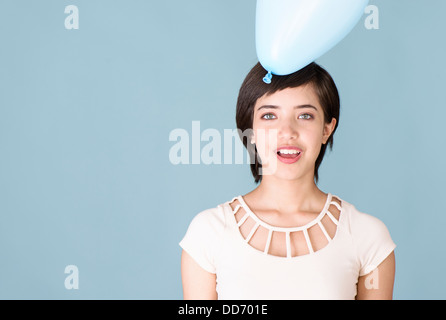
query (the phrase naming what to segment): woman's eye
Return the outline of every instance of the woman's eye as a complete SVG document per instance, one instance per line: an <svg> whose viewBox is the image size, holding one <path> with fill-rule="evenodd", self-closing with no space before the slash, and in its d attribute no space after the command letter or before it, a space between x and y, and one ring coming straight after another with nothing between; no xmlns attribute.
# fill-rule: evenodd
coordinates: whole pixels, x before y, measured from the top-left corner
<svg viewBox="0 0 446 320"><path fill-rule="evenodd" d="M275 116L273 114L269 113L264 115L263 114L262 119L271 120L275 118Z"/></svg>
<svg viewBox="0 0 446 320"><path fill-rule="evenodd" d="M299 116L299 119L309 120L312 119L312 115L310 114L303 114Z"/></svg>

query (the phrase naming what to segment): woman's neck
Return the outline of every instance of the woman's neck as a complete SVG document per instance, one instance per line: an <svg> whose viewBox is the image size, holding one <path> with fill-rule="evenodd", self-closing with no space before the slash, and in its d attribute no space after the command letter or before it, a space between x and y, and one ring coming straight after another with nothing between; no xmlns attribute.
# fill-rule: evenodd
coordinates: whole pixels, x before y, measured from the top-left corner
<svg viewBox="0 0 446 320"><path fill-rule="evenodd" d="M279 179L273 176L264 176L259 186L247 195L244 197L247 197L258 206L283 213L310 212L316 212L320 211L321 204L325 204L326 194L319 189L315 183L313 178L310 179L288 180Z"/></svg>

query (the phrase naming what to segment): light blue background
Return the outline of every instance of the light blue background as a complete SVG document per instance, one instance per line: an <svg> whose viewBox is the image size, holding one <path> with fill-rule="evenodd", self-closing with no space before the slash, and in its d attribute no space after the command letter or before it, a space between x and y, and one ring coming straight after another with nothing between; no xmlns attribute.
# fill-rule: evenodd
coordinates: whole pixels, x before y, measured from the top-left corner
<svg viewBox="0 0 446 320"><path fill-rule="evenodd" d="M255 186L248 165L171 165L168 150L175 144L169 140L169 133L178 127L191 131L192 120L200 120L201 129L235 129L235 104L239 87L248 71L256 63L255 40L255 0L123 1L50 0L35 1L1 0L0 10L0 299L182 299L179 244L192 218L199 212L252 190ZM327 154L320 170L320 187L384 221L396 243L397 270L394 299L444 299L446 283L443 273L446 269L445 244L446 211L444 206L445 156L444 124L446 117L445 98L446 43L444 39L446 2L441 0L371 0L380 10L380 30L367 30L364 26L365 15L353 31L337 46L317 61L331 73L337 83L342 101L341 118L333 151ZM65 30L65 5L79 6L80 30ZM79 290L66 290L64 268L71 264L79 267Z"/></svg>

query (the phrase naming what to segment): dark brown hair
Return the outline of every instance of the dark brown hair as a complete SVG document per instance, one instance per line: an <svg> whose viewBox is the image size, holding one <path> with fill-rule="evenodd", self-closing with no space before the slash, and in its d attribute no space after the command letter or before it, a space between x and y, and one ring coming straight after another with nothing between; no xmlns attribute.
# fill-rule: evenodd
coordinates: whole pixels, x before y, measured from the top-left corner
<svg viewBox="0 0 446 320"><path fill-rule="evenodd" d="M257 184L262 179L259 169L262 167L258 160L256 148L251 145L249 137L245 136L239 133L252 128L253 123L254 107L258 99L265 95L269 95L281 90L288 88L293 88L308 84L311 84L319 100L324 112L324 119L326 123L330 123L333 117L336 119L336 124L334 129L326 144L321 144L321 149L315 164L314 178L317 183L318 179L318 169L323 159L327 146L333 147L333 136L339 123L340 105L340 100L337 88L332 78L328 72L320 66L313 62L304 68L294 73L284 76L273 75L272 80L270 84L266 84L263 79L267 72L258 62L248 74L241 86L238 96L236 114L236 122L239 134L243 144L247 149L251 159L251 171Z"/></svg>

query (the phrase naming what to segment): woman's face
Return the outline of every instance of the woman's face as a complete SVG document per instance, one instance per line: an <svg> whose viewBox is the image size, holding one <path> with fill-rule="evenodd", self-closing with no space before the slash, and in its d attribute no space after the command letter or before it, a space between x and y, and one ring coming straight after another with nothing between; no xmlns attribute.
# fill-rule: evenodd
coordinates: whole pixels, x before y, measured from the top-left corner
<svg viewBox="0 0 446 320"><path fill-rule="evenodd" d="M311 85L306 85L295 88L288 88L269 95L265 95L257 100L254 108L253 127L254 136L252 140L255 144L262 164L262 175L273 175L282 179L293 180L308 176L314 178L315 163L321 149L321 145L326 143L334 129L336 122L334 118L328 123L325 122L323 109Z"/></svg>

